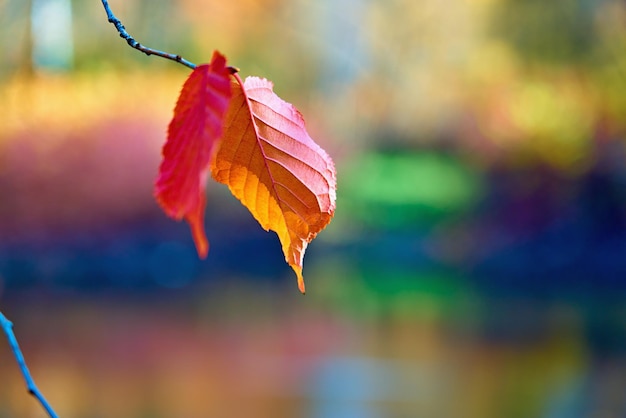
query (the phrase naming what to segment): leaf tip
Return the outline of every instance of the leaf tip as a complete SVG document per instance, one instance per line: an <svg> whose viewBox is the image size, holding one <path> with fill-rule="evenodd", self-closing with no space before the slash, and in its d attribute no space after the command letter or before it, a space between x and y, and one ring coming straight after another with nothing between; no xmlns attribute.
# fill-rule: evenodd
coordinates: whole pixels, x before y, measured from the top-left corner
<svg viewBox="0 0 626 418"><path fill-rule="evenodd" d="M306 293L305 285L304 280L302 273L302 269L300 267L296 267L292 266L297 276L298 285L299 291L300 289L301 294L305 295Z"/></svg>
<svg viewBox="0 0 626 418"><path fill-rule="evenodd" d="M207 257L209 249L209 243L204 228L204 213L206 202L206 197L202 194L198 203L193 209L193 210L186 214L185 219L189 225L191 230L193 240L200 258L204 259Z"/></svg>
<svg viewBox="0 0 626 418"><path fill-rule="evenodd" d="M203 229L199 228L200 229L192 228L192 235L198 254L201 259L206 259L209 249L209 243Z"/></svg>

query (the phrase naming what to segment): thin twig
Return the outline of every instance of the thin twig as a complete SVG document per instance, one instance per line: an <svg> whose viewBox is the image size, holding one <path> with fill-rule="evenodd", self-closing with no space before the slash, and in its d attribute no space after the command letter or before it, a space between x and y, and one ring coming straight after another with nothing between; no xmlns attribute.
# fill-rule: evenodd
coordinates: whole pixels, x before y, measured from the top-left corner
<svg viewBox="0 0 626 418"><path fill-rule="evenodd" d="M12 350L27 386L27 391L35 397L46 411L50 418L58 418L58 416L36 386L27 366L24 358L16 338L13 332L13 324L0 311L0 324L6 335Z"/></svg>
<svg viewBox="0 0 626 418"><path fill-rule="evenodd" d="M147 47L138 42L130 35L129 35L121 21L113 14L107 0L102 0L102 3L107 14L108 21L115 26L120 36L127 41L128 45L144 53L149 56L154 55L177 62L190 68L195 69L196 65L178 55L168 53Z"/></svg>

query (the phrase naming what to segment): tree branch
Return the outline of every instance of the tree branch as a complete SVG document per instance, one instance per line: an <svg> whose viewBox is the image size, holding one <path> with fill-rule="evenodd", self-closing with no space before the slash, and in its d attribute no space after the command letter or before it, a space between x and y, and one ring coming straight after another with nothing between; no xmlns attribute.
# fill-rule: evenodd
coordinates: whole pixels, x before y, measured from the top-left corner
<svg viewBox="0 0 626 418"><path fill-rule="evenodd" d="M36 386L32 377L29 371L22 353L20 349L16 338L13 332L13 324L0 311L0 325L5 333L17 362L27 386L27 391L35 397L46 411L50 418L58 418L57 415Z"/></svg>
<svg viewBox="0 0 626 418"><path fill-rule="evenodd" d="M196 65L191 62L186 60L179 55L172 54L147 47L136 41L126 30L124 26L118 18L113 13L109 5L107 0L102 0L102 3L107 14L108 21L115 26L120 36L127 41L128 45L144 53L149 56L154 55L177 62L188 67L188 68L195 69Z"/></svg>

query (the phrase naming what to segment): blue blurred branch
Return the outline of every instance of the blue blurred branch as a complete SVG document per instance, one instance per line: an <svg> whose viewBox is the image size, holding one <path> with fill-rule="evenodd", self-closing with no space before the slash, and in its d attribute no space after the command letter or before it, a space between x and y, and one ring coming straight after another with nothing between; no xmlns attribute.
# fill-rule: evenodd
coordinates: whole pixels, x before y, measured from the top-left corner
<svg viewBox="0 0 626 418"><path fill-rule="evenodd" d="M172 60L193 69L197 66L193 63L186 60L179 55L172 54L146 47L135 40L126 30L124 26L118 18L112 12L107 0L101 0L107 14L108 21L114 25L122 38L125 39L130 46L144 53L149 56L154 55L167 59Z"/></svg>
<svg viewBox="0 0 626 418"><path fill-rule="evenodd" d="M12 350L25 381L29 392L38 400L51 418L57 418L57 415L36 386L27 366L24 358L16 338L13 332L13 324L0 311L0 324L6 335Z"/></svg>

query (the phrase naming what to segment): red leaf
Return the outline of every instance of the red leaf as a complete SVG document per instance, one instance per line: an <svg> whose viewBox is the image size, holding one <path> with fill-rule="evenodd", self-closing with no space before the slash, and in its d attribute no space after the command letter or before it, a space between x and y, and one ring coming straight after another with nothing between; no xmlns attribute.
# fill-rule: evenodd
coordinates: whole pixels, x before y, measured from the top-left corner
<svg viewBox="0 0 626 418"><path fill-rule="evenodd" d="M226 66L225 57L215 51L211 63L197 66L184 84L176 105L173 118L169 124L167 140L162 151L163 157L155 187L155 197L167 215L178 220L184 219L189 223L199 256L205 259L209 245L204 230L204 210L206 202L205 187L210 163L217 142L222 136L224 119L231 97L230 71Z"/></svg>
<svg viewBox="0 0 626 418"><path fill-rule="evenodd" d="M249 76L243 84L236 73L237 83L233 83L233 95L226 119L224 136L212 165L212 174L215 180L228 185L231 191L250 211L264 229L275 231L281 242L286 261L296 273L300 290L304 294L305 288L302 273L303 259L306 247L331 220L335 211L336 175L333 161L325 151L311 139L306 130L304 120L295 107L279 98L273 91L271 81Z"/></svg>

